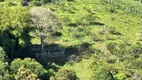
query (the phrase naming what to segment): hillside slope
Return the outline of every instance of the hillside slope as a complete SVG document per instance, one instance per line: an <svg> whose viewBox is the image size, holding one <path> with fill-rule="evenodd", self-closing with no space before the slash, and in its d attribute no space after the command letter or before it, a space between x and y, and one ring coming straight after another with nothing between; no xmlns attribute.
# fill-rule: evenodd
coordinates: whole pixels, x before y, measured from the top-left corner
<svg viewBox="0 0 142 80"><path fill-rule="evenodd" d="M139 0L0 0L0 58L0 73L0 80L24 80L30 79L39 80L37 79L46 80L50 79L53 80L75 80L79 78L81 80L142 80L142 13L142 4L137 1ZM58 64L52 64L52 62Z"/></svg>
<svg viewBox="0 0 142 80"><path fill-rule="evenodd" d="M74 69L81 80L93 80L95 79L102 80L105 78L93 78L95 77L92 77L98 75L92 72L99 72L99 70L103 67L104 67L110 71L113 75L116 80L127 80L135 79L140 80L141 78L142 66L140 65L142 62L141 56L142 50L142 39L141 41L142 35L141 31L142 29L142 20L140 16L141 14L136 15L131 12L121 8L121 6L115 6L115 5L104 2L104 0L84 0L78 1L74 1L61 4L59 6L51 7L49 5L46 7L53 8L55 11L59 16L63 24L63 32L62 30L63 35L59 41L57 42L63 45L70 46L76 46L81 44L85 42L87 42L92 45L88 47L96 53L98 58L97 60L98 62L102 62L100 66L97 62L97 65L94 59L89 59L84 62L84 60L80 62L76 62L71 65L66 65L62 68L73 69ZM133 1L129 1L127 5L125 1L120 1L125 3L126 4L121 3L130 9L129 4L133 4ZM133 6L133 9L137 8L142 9L141 4L140 4L136 2L135 4L141 5L136 7ZM85 51L87 52L81 52L84 54L89 54L89 52ZM98 66L96 67L98 68L94 67L86 67L89 66L93 66ZM103 72L99 74L104 76ZM94 61L92 65L92 60Z"/></svg>

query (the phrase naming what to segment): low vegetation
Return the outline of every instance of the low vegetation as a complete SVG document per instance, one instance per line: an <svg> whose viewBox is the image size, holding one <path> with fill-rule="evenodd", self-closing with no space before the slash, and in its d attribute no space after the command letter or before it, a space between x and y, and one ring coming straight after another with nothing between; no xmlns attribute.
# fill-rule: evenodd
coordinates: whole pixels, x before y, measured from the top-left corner
<svg viewBox="0 0 142 80"><path fill-rule="evenodd" d="M0 0L0 80L142 80L142 31L142 5L141 0ZM47 61L41 60L34 56L37 53L31 53L31 48L35 45L41 45L40 56L44 55L45 51L45 46L59 46L65 48L65 53L62 61L54 62L48 57L46 57L45 60L48 58L52 61Z"/></svg>

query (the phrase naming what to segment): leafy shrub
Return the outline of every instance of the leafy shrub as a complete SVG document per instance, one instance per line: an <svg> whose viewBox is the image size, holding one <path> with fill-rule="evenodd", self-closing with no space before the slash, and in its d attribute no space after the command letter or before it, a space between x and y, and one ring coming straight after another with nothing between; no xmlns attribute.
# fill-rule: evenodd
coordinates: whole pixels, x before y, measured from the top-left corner
<svg viewBox="0 0 142 80"><path fill-rule="evenodd" d="M115 48L117 44L116 42L110 42L107 44L107 48L111 53L115 53Z"/></svg>
<svg viewBox="0 0 142 80"><path fill-rule="evenodd" d="M9 70L8 72L9 66L7 62L4 62L0 61L0 80L9 80Z"/></svg>
<svg viewBox="0 0 142 80"><path fill-rule="evenodd" d="M55 75L55 80L78 80L77 75L76 77L75 71L71 70L68 70L62 69L58 71Z"/></svg>
<svg viewBox="0 0 142 80"><path fill-rule="evenodd" d="M106 37L107 40L116 40L120 38L120 36L119 36L108 34Z"/></svg>
<svg viewBox="0 0 142 80"><path fill-rule="evenodd" d="M101 68L94 72L94 74L93 79L96 80L114 80L114 78L111 72L104 67Z"/></svg>
<svg viewBox="0 0 142 80"><path fill-rule="evenodd" d="M126 53L126 49L127 45L122 41L110 41L112 42L108 42L107 45L107 49L113 54L121 56L121 55Z"/></svg>
<svg viewBox="0 0 142 80"><path fill-rule="evenodd" d="M129 53L135 56L140 54L141 52L142 54L142 44L138 42L134 43L132 43L131 46L129 46L128 50L127 48L128 53Z"/></svg>
<svg viewBox="0 0 142 80"><path fill-rule="evenodd" d="M35 74L39 76L37 77L43 78L41 77L45 74L47 74L47 72L40 63L39 63L33 59L29 58L25 58L24 60L18 59L16 59L11 62L11 66L10 67L12 71L13 74L16 74L17 73L19 68L23 65L24 65L25 69L29 69L31 71Z"/></svg>
<svg viewBox="0 0 142 80"><path fill-rule="evenodd" d="M18 80L38 80L37 77L37 75L36 75L28 69L25 69L24 66L21 66L18 70L17 74L15 75L15 79Z"/></svg>
<svg viewBox="0 0 142 80"><path fill-rule="evenodd" d="M9 78L9 69L8 71L9 67L8 62L5 62L8 60L6 55L2 48L0 46L0 80L8 80Z"/></svg>
<svg viewBox="0 0 142 80"><path fill-rule="evenodd" d="M0 61L5 62L9 59L7 57L6 54L0 46Z"/></svg>
<svg viewBox="0 0 142 80"><path fill-rule="evenodd" d="M47 3L49 0L31 0L30 4L31 3L33 5L40 6Z"/></svg>

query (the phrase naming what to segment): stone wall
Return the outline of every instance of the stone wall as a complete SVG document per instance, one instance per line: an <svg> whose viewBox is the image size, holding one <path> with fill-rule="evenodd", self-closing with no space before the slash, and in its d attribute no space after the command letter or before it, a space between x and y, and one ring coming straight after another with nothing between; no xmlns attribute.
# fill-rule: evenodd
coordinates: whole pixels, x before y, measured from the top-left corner
<svg viewBox="0 0 142 80"><path fill-rule="evenodd" d="M61 62L64 58L65 54L64 56L65 50L65 49L61 47L49 47L45 46L44 48L44 52L42 54L41 51L41 46L39 45L33 45L31 49L31 54L29 54L37 60L45 62L43 61L53 61L54 62L56 58L56 62L57 61Z"/></svg>

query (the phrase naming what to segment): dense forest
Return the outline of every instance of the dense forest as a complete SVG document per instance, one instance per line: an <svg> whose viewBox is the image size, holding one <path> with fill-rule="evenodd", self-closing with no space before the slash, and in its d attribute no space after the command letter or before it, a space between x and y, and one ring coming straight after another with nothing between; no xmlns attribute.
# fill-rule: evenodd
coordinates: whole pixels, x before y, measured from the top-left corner
<svg viewBox="0 0 142 80"><path fill-rule="evenodd" d="M0 80L142 80L142 0L0 0Z"/></svg>

